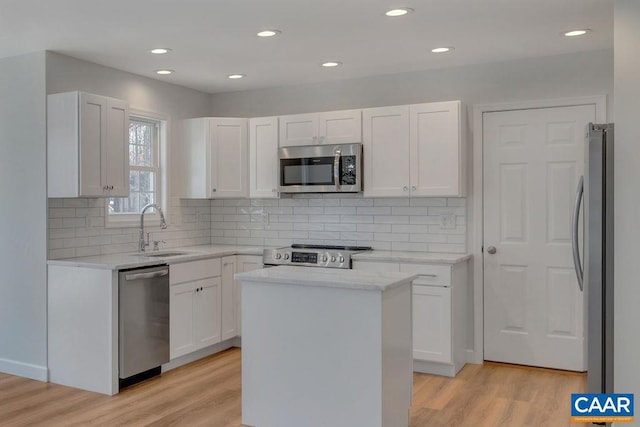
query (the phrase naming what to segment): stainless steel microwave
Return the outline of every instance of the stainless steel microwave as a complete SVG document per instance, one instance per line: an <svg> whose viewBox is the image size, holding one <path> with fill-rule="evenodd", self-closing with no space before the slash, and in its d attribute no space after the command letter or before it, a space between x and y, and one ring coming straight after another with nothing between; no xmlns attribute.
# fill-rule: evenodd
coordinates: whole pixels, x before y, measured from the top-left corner
<svg viewBox="0 0 640 427"><path fill-rule="evenodd" d="M362 192L362 159L363 147L361 143L335 144L281 147L279 151L279 178L280 182L279 189L280 193L341 192Z"/></svg>

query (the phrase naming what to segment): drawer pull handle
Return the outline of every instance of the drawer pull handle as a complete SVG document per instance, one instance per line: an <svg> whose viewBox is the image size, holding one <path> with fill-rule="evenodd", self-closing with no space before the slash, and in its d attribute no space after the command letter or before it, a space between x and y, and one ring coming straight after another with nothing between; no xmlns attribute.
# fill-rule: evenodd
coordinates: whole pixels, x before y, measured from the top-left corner
<svg viewBox="0 0 640 427"><path fill-rule="evenodd" d="M428 277L433 278L437 277L437 274L421 274L420 276Z"/></svg>

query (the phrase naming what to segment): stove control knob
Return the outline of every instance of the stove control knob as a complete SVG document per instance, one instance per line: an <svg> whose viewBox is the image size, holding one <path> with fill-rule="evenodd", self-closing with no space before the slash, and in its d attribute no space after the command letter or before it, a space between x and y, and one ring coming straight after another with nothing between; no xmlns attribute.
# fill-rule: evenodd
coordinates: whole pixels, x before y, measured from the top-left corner
<svg viewBox="0 0 640 427"><path fill-rule="evenodd" d="M281 259L282 255L280 253L276 253L275 255L275 259L279 259L277 260Z"/></svg>
<svg viewBox="0 0 640 427"><path fill-rule="evenodd" d="M341 262L339 263L344 263L345 261L345 260L344 256L340 256L339 261Z"/></svg>
<svg viewBox="0 0 640 427"><path fill-rule="evenodd" d="M335 256L331 256L331 262L335 262L336 261L336 257Z"/></svg>
<svg viewBox="0 0 640 427"><path fill-rule="evenodd" d="M284 259L287 260L290 258L290 255L287 253L284 254Z"/></svg>
<svg viewBox="0 0 640 427"><path fill-rule="evenodd" d="M323 263L324 262L327 262L328 260L328 256L326 255L322 255L321 259Z"/></svg>

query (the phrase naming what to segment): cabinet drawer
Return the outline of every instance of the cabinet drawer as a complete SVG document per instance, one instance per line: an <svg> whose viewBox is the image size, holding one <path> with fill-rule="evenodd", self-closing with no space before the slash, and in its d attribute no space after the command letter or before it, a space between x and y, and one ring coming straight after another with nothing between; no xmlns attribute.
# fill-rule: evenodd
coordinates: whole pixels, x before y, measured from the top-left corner
<svg viewBox="0 0 640 427"><path fill-rule="evenodd" d="M221 276L221 265L220 258L215 258L170 265L170 285L212 277Z"/></svg>
<svg viewBox="0 0 640 427"><path fill-rule="evenodd" d="M414 280L414 284L424 285L439 286L447 287L451 285L451 265L423 264L416 264L402 263L400 266L400 272L419 274L418 278Z"/></svg>

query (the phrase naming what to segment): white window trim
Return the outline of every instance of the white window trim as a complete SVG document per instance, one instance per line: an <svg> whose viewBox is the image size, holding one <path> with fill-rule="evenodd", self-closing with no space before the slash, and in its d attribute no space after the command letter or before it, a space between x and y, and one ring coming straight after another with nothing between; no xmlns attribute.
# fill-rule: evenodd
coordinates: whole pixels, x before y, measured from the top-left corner
<svg viewBox="0 0 640 427"><path fill-rule="evenodd" d="M142 120L148 119L159 122L159 137L156 142L156 154L158 163L159 173L157 178L156 193L159 198L161 207L163 211L166 221L169 222L169 218L167 206L168 199L167 190L167 154L169 134L170 126L169 128L170 119L168 115L136 108L130 108L129 117L137 118ZM128 228L139 227L140 221L140 214L124 214L118 215L108 214L109 198L105 198L105 228ZM160 222L158 213L147 212L145 215L145 225L159 226Z"/></svg>

